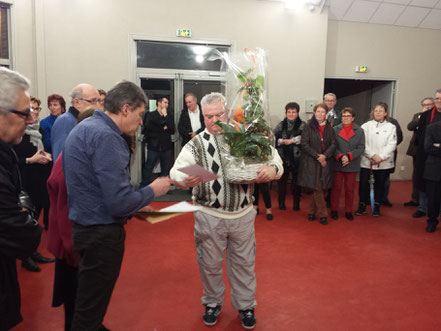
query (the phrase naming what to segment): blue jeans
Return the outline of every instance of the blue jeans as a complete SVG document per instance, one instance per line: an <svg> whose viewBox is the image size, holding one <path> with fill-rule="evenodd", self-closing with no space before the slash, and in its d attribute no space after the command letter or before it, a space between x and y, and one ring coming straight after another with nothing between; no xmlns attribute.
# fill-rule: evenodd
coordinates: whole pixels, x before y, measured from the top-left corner
<svg viewBox="0 0 441 331"><path fill-rule="evenodd" d="M168 176L170 168L171 162L172 150L163 151L159 152L160 151L154 151L149 149L147 159L144 166L143 170L141 186L142 187L149 185L154 167L159 158L161 170L160 176L163 177Z"/></svg>

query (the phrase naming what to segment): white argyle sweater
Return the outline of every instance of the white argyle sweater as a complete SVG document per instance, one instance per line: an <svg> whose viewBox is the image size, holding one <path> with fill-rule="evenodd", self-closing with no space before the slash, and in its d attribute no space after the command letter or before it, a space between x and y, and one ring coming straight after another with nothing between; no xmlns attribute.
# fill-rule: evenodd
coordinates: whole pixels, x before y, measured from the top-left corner
<svg viewBox="0 0 441 331"><path fill-rule="evenodd" d="M224 177L224 170L225 161L220 153L221 136L211 134L205 129L185 145L176 159L173 167L170 172L170 177L175 181L183 185L187 175L177 169L196 164L220 176L215 180L200 184L193 188L193 202L200 207L200 210L215 217L230 219L239 218L251 211L253 199L254 184L232 184L227 182ZM274 159L270 163L278 167L280 175L283 171L283 164L276 150Z"/></svg>

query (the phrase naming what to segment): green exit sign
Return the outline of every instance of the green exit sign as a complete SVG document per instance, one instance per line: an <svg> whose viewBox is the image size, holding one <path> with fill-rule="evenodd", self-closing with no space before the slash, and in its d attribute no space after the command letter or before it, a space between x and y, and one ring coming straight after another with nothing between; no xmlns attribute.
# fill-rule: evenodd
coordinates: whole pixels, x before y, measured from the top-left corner
<svg viewBox="0 0 441 331"><path fill-rule="evenodd" d="M179 37L189 37L187 38L191 37L191 30L189 29L177 29L177 31L176 35Z"/></svg>

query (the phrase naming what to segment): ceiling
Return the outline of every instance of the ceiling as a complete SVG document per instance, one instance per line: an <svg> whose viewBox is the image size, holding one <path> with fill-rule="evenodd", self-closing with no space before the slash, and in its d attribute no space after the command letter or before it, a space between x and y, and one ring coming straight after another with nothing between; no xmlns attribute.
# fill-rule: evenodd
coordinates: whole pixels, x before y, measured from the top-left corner
<svg viewBox="0 0 441 331"><path fill-rule="evenodd" d="M338 20L379 24L434 29L441 29L441 0L324 0L326 8L328 6L329 19L334 20Z"/></svg>

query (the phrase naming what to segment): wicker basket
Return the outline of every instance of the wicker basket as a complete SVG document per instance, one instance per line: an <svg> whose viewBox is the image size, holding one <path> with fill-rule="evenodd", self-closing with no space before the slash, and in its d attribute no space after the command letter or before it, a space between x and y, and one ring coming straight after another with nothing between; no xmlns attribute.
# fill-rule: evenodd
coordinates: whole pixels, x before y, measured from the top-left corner
<svg viewBox="0 0 441 331"><path fill-rule="evenodd" d="M262 166L266 163L256 163L246 164L242 161L234 160L226 160L224 170L224 175L227 182L235 184L247 184L255 182L257 175L257 170Z"/></svg>

